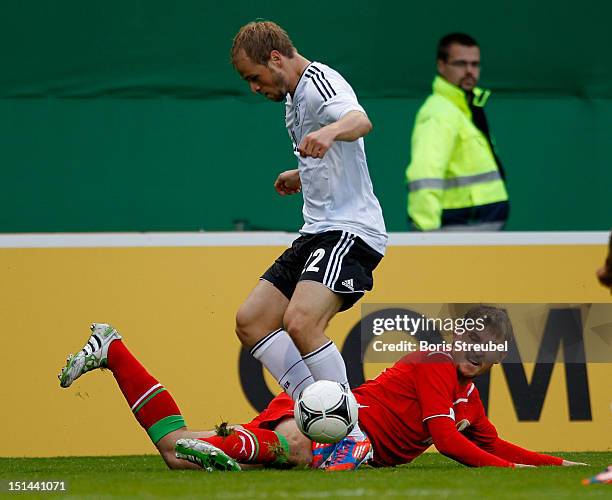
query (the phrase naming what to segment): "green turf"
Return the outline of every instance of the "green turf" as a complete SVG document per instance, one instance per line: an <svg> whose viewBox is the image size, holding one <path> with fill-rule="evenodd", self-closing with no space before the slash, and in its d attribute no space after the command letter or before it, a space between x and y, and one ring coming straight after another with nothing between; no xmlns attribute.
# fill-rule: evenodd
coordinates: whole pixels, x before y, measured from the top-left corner
<svg viewBox="0 0 612 500"><path fill-rule="evenodd" d="M432 498L469 498L473 500L490 497L503 498L571 498L612 497L612 485L582 486L581 479L596 474L612 462L612 452L602 453L566 453L558 454L572 460L589 463L589 467L551 467L518 470L489 468L473 469L461 466L437 454L425 454L410 465L395 468L377 469L366 467L356 472L327 473L322 471L298 470L283 471L271 470L254 470L239 472L168 471L158 456L54 458L0 458L0 480L24 479L33 480L51 479L68 481L69 492L60 496L72 496L81 498L156 497L242 498L247 499L282 498L298 499L309 498L406 498L422 496ZM10 496L51 498L52 494L36 495L19 493Z"/></svg>

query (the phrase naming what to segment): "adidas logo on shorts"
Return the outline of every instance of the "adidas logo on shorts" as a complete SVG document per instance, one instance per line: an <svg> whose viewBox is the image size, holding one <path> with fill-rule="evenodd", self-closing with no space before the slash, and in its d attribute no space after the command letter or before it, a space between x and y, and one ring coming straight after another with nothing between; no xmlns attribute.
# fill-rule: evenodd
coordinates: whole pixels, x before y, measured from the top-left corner
<svg viewBox="0 0 612 500"><path fill-rule="evenodd" d="M341 284L352 291L354 291L354 284L353 279L349 279L342 282L343 283Z"/></svg>

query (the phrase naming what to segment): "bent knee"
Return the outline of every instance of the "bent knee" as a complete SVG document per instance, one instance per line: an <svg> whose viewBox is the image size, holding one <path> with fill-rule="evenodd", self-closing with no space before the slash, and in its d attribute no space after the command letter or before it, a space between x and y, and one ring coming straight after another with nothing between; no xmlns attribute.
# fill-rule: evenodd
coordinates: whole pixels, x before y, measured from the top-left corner
<svg viewBox="0 0 612 500"><path fill-rule="evenodd" d="M312 330L312 321L308 313L298 307L291 307L286 312L283 319L284 326L289 335L294 339L302 339L308 332Z"/></svg>
<svg viewBox="0 0 612 500"><path fill-rule="evenodd" d="M235 324L235 331L238 338L243 345L248 348L252 347L255 343L272 330L267 328L266 325L262 324L261 317L249 307L242 305L239 309L236 315Z"/></svg>
<svg viewBox="0 0 612 500"><path fill-rule="evenodd" d="M241 343L245 345L249 345L249 340L251 336L251 324L252 320L250 316L247 311L246 312L242 306L238 311L236 315L235 322L235 331L237 336Z"/></svg>

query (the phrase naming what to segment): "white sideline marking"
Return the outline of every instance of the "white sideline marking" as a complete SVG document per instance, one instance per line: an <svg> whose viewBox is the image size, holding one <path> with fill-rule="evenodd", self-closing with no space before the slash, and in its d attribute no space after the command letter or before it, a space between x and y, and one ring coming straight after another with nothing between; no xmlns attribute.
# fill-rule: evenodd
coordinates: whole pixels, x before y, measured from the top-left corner
<svg viewBox="0 0 612 500"><path fill-rule="evenodd" d="M296 233L276 232L156 232L128 233L24 233L0 234L0 248L87 248L142 247L210 247L271 246L287 247L300 235ZM565 232L518 232L434 233L389 233L389 246L507 246L530 245L605 245L608 241L608 233L604 231L569 231Z"/></svg>
<svg viewBox="0 0 612 500"><path fill-rule="evenodd" d="M333 489L328 491L322 490L304 490L295 492L279 491L275 492L273 498L342 498L375 497L377 498L391 496L403 498L410 498L416 496L422 496L449 497L458 493L464 493L463 490L413 488L395 489L353 488L354 489L344 488L340 489ZM214 498L242 498L257 499L272 498L267 492L258 491L251 488L244 491L231 491L221 492L214 494Z"/></svg>

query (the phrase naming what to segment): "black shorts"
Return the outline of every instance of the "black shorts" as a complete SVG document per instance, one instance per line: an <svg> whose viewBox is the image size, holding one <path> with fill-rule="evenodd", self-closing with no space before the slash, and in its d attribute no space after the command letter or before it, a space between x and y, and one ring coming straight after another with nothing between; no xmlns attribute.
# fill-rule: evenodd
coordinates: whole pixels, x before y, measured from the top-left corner
<svg viewBox="0 0 612 500"><path fill-rule="evenodd" d="M341 311L348 309L360 299L366 291L371 290L373 285L372 271L376 268L383 256L371 248L359 237L346 231L339 230L301 236L294 241L291 247L284 252L261 277L275 286L290 300L298 282L304 280L320 282L334 292L340 295L343 300Z"/></svg>

